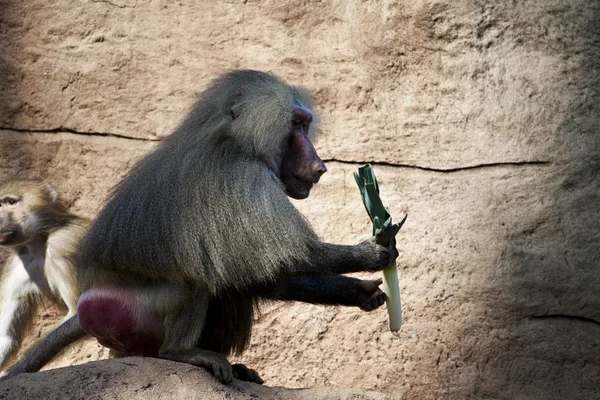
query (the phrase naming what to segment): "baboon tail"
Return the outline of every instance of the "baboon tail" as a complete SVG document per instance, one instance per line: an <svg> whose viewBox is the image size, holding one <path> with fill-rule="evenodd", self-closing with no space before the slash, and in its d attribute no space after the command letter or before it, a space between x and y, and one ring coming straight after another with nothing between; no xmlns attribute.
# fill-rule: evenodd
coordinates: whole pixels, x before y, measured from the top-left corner
<svg viewBox="0 0 600 400"><path fill-rule="evenodd" d="M75 315L57 327L36 346L31 353L13 368L9 370L6 376L9 377L15 376L21 373L37 372L48 362L67 346L87 335L82 329L79 320L77 313Z"/></svg>

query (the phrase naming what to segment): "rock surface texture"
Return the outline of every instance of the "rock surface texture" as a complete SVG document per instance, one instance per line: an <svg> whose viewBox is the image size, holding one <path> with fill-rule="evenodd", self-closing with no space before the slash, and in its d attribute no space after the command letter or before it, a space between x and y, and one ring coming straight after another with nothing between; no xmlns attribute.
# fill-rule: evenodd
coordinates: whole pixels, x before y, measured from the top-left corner
<svg viewBox="0 0 600 400"><path fill-rule="evenodd" d="M93 362L80 366L56 369L35 374L23 374L0 385L0 400L24 400L33 399L56 400L93 400L100 399L123 400L136 400L141 399L164 400L250 400L254 399L269 400L392 400L384 394L362 389L317 388L299 389L290 389L279 387L271 387L243 382L237 380L226 386L218 382L204 369L184 364L169 361L146 358L124 358L117 360L108 360Z"/></svg>
<svg viewBox="0 0 600 400"><path fill-rule="evenodd" d="M297 203L324 240L351 245L369 236L371 228L351 173L365 162L374 162L384 201L395 215L410 214L397 239L405 325L397 336L388 332L386 310L364 313L356 309L279 303L264 305L249 349L240 360L259 371L269 386L302 387L351 387L376 390L396 399L598 399L600 393L600 2L590 0L526 2L416 0L412 1L277 1L273 0L183 1L90 0L82 1L1 0L0 5L0 180L42 176L54 184L77 212L92 217L113 185L145 154L174 129L205 84L227 68L251 68L272 71L292 83L305 85L317 95L323 134L316 146L330 168L310 198ZM89 398L142 398L145 389L157 396L193 396L206 389L205 399L228 397L200 371L171 363L119 360L23 377L0 384L0 397L22 393L91 393ZM51 367L71 365L105 357L107 352L90 340L67 351ZM41 310L33 338L56 318L52 309ZM242 392L229 398L250 398L254 392ZM265 389L263 397L276 396L275 389ZM337 398L363 398L340 392Z"/></svg>

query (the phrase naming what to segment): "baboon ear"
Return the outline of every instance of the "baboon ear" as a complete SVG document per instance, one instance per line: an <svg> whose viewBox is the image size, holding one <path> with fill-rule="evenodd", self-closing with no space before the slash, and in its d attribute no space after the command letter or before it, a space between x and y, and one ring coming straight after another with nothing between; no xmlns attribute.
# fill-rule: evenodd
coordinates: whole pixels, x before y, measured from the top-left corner
<svg viewBox="0 0 600 400"><path fill-rule="evenodd" d="M235 102L233 105L230 109L232 116L234 120L238 118L241 114L242 110L242 101L241 103L242 97L243 97L241 92L239 92L234 95Z"/></svg>
<svg viewBox="0 0 600 400"><path fill-rule="evenodd" d="M56 203L58 200L59 195L57 191L49 184L46 184L46 189L47 189L51 199L53 203Z"/></svg>
<svg viewBox="0 0 600 400"><path fill-rule="evenodd" d="M238 118L240 116L242 108L242 105L238 103L231 107L231 111L232 117L234 120Z"/></svg>

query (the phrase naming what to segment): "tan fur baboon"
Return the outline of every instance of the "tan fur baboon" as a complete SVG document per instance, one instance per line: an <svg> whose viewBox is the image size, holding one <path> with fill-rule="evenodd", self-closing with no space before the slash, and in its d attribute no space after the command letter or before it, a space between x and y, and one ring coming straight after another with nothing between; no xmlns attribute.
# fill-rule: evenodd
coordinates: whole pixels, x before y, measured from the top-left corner
<svg viewBox="0 0 600 400"><path fill-rule="evenodd" d="M31 321L35 307L44 296L58 300L65 304L68 310L63 322L76 313L77 300L80 294L74 262L76 248L88 225L88 221L71 213L60 200L56 191L45 182L20 180L7 183L0 187L0 245L9 250L10 254L0 274L0 367L4 366L9 358L18 350L25 330Z"/></svg>

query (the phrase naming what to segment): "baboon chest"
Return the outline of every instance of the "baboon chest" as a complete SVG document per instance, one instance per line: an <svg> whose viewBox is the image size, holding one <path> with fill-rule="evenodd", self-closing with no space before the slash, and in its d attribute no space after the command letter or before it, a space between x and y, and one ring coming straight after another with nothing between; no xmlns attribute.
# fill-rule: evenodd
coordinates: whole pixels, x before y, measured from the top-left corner
<svg viewBox="0 0 600 400"><path fill-rule="evenodd" d="M28 249L19 251L18 256L18 260L22 263L22 267L24 271L29 277L31 281L39 290L42 294L51 294L52 291L48 282L48 278L46 275L46 258L45 251L29 250Z"/></svg>

